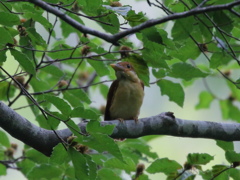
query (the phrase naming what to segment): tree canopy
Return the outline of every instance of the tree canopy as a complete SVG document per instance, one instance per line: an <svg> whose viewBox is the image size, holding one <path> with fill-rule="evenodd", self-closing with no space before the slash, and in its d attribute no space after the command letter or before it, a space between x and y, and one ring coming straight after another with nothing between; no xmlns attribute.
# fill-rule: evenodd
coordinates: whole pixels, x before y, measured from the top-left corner
<svg viewBox="0 0 240 180"><path fill-rule="evenodd" d="M189 0L137 1L131 6L120 1L108 0L60 0L1 0L0 6L0 128L0 176L5 176L8 168L20 171L28 179L89 179L93 180L124 179L144 180L152 179L152 173L164 174L167 180L188 180L200 177L207 180L214 179L239 179L240 175L240 155L236 150L233 141L240 141L240 91L239 55L240 51L240 0ZM106 107L93 105L93 94L106 99L108 91L108 83L115 79L115 75L109 64L120 61L127 61L131 63L145 86L150 87L155 83L159 88L159 93L180 107L184 107L186 89L201 81L204 86L200 93L194 95L200 98L194 109L209 109L213 101L218 103L223 120L231 120L231 122L211 122L210 118L203 121L186 120L175 117L174 112L157 112L150 117L141 118L136 124L134 120L128 120L123 123L117 120L109 121L102 121L102 115ZM152 151L149 142L160 135L196 138L206 138L216 140L216 144L225 152L225 159L228 164L216 164L207 170L203 168L213 160L214 156L207 153L193 153L190 148L184 165L167 157L159 157L157 153ZM16 157L15 152L18 147L9 141L9 134L24 143L22 156ZM150 18L144 8L139 12L134 8L140 3L147 7L159 12L159 17ZM228 89L223 96L217 93L218 89L210 85L209 78L213 81L220 81L220 88ZM18 113L21 109L26 109L27 115ZM28 114L32 114L32 119L26 119ZM128 138L122 141L116 139Z"/></svg>

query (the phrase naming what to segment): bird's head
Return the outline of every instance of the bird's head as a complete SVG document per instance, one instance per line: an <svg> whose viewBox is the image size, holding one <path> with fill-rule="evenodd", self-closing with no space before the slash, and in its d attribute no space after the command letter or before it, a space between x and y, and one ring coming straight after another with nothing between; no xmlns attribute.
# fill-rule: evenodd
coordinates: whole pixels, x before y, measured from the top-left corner
<svg viewBox="0 0 240 180"><path fill-rule="evenodd" d="M114 69L118 80L130 80L134 82L138 82L139 80L139 79L132 65L128 62L121 62L114 64L110 64L110 66Z"/></svg>

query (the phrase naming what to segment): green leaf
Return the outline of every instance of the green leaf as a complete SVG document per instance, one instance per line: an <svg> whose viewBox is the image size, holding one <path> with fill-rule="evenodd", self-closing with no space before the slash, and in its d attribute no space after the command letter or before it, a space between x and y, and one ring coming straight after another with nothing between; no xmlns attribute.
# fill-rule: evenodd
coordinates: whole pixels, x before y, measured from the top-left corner
<svg viewBox="0 0 240 180"><path fill-rule="evenodd" d="M13 37L11 35L5 28L1 27L0 28L0 35L1 33L0 40L0 44L6 45L7 43L14 44Z"/></svg>
<svg viewBox="0 0 240 180"><path fill-rule="evenodd" d="M153 162L146 170L147 172L152 174L161 172L167 175L171 173L175 172L179 169L182 169L182 166L180 164L173 160L169 160L168 158L161 158L163 159L158 159Z"/></svg>
<svg viewBox="0 0 240 180"><path fill-rule="evenodd" d="M58 177L61 177L62 173L63 173L61 169L57 167L53 166L49 164L42 164L38 166L36 166L32 169L27 176L30 179L50 179Z"/></svg>
<svg viewBox="0 0 240 180"><path fill-rule="evenodd" d="M149 86L149 71L148 67L146 63L140 55L131 55L124 59L125 60L128 62L129 62L133 65L134 69L136 72L138 76L144 83L144 85Z"/></svg>
<svg viewBox="0 0 240 180"><path fill-rule="evenodd" d="M163 44L163 40L161 36L157 30L157 28L155 27L152 27L145 29L141 31L143 36L149 41L155 42L156 43L164 45Z"/></svg>
<svg viewBox="0 0 240 180"><path fill-rule="evenodd" d="M17 167L21 169L21 173L23 173L26 177L28 173L29 175L29 173L36 165L36 163L28 159L25 159L19 162L17 162Z"/></svg>
<svg viewBox="0 0 240 180"><path fill-rule="evenodd" d="M189 17L176 20L176 22L175 22L171 32L172 34L173 39L176 41L184 41L189 38L189 36L193 30L194 25L192 25L196 22L194 17L191 16Z"/></svg>
<svg viewBox="0 0 240 180"><path fill-rule="evenodd" d="M231 56L223 51L224 52L217 52L212 55L210 59L210 68L216 69L217 68L222 65L227 65L225 64L229 63L232 58Z"/></svg>
<svg viewBox="0 0 240 180"><path fill-rule="evenodd" d="M15 59L15 60L19 62L19 63L23 68L26 71L31 74L35 75L36 72L32 61L24 54L19 51L18 51L14 49L10 49L11 54Z"/></svg>
<svg viewBox="0 0 240 180"><path fill-rule="evenodd" d="M65 123L67 126L71 131L74 135L78 137L78 142L81 142L83 138L82 134L80 133L81 131L79 126L72 120L69 120Z"/></svg>
<svg viewBox="0 0 240 180"><path fill-rule="evenodd" d="M39 164L48 163L49 160L50 159L38 151L34 149L30 149L25 152L26 153L26 157L30 160L34 162Z"/></svg>
<svg viewBox="0 0 240 180"><path fill-rule="evenodd" d="M47 66L41 69L41 71L43 71L49 74L50 74L55 77L61 79L59 78L63 77L64 73L61 71L63 70L61 70L57 67L53 65L48 65L50 66Z"/></svg>
<svg viewBox="0 0 240 180"><path fill-rule="evenodd" d="M87 60L87 61L95 70L98 75L102 77L103 76L110 74L110 72L108 66L105 65L103 61L97 61L91 60Z"/></svg>
<svg viewBox="0 0 240 180"><path fill-rule="evenodd" d="M31 12L28 12L24 13L25 17L29 19L33 19L33 20L38 22L45 27L46 30L50 30L48 29L52 28L52 24L44 17L38 14Z"/></svg>
<svg viewBox="0 0 240 180"><path fill-rule="evenodd" d="M148 41L145 37L143 41L144 43L144 47L143 52L142 50L144 60L153 67L160 68L169 68L165 60L168 59L164 53L163 54L164 50L165 47L162 45L154 42Z"/></svg>
<svg viewBox="0 0 240 180"><path fill-rule="evenodd" d="M167 95L169 98L169 100L174 102L180 106L182 107L184 102L184 96L185 96L182 86L178 83L172 83L174 82L167 80L163 79L159 81L158 80L157 84L160 88L162 96L163 95Z"/></svg>
<svg viewBox="0 0 240 180"><path fill-rule="evenodd" d="M190 153L192 154L188 154L187 159L188 163L194 165L205 165L210 162L210 161L214 159L214 157L209 155L210 154L205 153L199 154L201 153Z"/></svg>
<svg viewBox="0 0 240 180"><path fill-rule="evenodd" d="M129 157L125 156L127 157L123 157L125 162L121 161L120 160L116 158L112 158L108 160L104 163L104 167L108 168L112 168L117 169L124 170L129 173L129 172L137 170L136 169L136 165L133 160Z"/></svg>
<svg viewBox="0 0 240 180"><path fill-rule="evenodd" d="M56 165L65 163L69 161L70 160L67 152L62 143L60 143L54 147L53 150L53 151L50 158L50 162L56 164Z"/></svg>
<svg viewBox="0 0 240 180"><path fill-rule="evenodd" d="M184 43L185 44L183 44L176 50L171 52L170 54L174 57L179 59L180 60L185 62L186 60L191 59L195 60L200 54L201 52L199 49L199 48L194 42L192 39L188 38Z"/></svg>
<svg viewBox="0 0 240 180"><path fill-rule="evenodd" d="M80 106L81 107L77 107L73 109L71 113L71 117L79 117L87 119L97 120L98 119L100 115L99 115L94 111L91 109L84 109L84 107Z"/></svg>
<svg viewBox="0 0 240 180"><path fill-rule="evenodd" d="M225 180L230 179L226 176L226 174L227 176L226 171L224 173L224 170L228 169L229 167L225 165L215 165L212 167L212 171L213 175L216 175L220 173L220 175L216 178L214 179L221 180Z"/></svg>
<svg viewBox="0 0 240 180"><path fill-rule="evenodd" d="M114 34L119 32L120 25L119 20L116 14L112 13L111 14L104 16L103 16L99 18L101 22L104 22L109 23L107 25L103 23L99 23L100 26L107 32Z"/></svg>
<svg viewBox="0 0 240 180"><path fill-rule="evenodd" d="M234 146L233 142L228 142L224 141L216 140L216 144L225 151L233 151L234 150Z"/></svg>
<svg viewBox="0 0 240 180"><path fill-rule="evenodd" d="M230 151L227 151L225 152L225 156L228 162L231 163L236 162L240 162L240 153L238 153L234 151L228 150Z"/></svg>
<svg viewBox="0 0 240 180"><path fill-rule="evenodd" d="M7 94L9 98L13 97L14 95L14 93L16 89L16 87L15 87L8 82L7 81L3 81L2 83L1 81L0 90L0 99L3 100L7 100Z"/></svg>
<svg viewBox="0 0 240 180"><path fill-rule="evenodd" d="M199 98L199 103L194 107L197 109L209 108L211 103L214 99L213 95L210 93L206 91L204 91L200 93Z"/></svg>
<svg viewBox="0 0 240 180"><path fill-rule="evenodd" d="M18 16L17 15L12 13L0 12L0 24L7 26L11 26L20 24L20 20Z"/></svg>
<svg viewBox="0 0 240 180"><path fill-rule="evenodd" d="M4 132L0 130L0 144L6 147L10 147L10 143L8 137L5 133L6 132Z"/></svg>
<svg viewBox="0 0 240 180"><path fill-rule="evenodd" d="M33 43L40 46L44 48L46 48L46 46L47 46L45 41L42 37L36 30L36 29L31 27L26 29L28 36L28 38L29 36L32 42Z"/></svg>
<svg viewBox="0 0 240 180"><path fill-rule="evenodd" d="M75 171L75 175L76 179L89 179L89 167L86 160L85 156L71 147L70 147L68 151L69 155L70 159L71 158Z"/></svg>
<svg viewBox="0 0 240 180"><path fill-rule="evenodd" d="M221 109L223 119L232 119L238 122L240 122L240 111L236 105L234 104L233 103L231 100L227 99L228 100L221 100L219 101Z"/></svg>
<svg viewBox="0 0 240 180"><path fill-rule="evenodd" d="M141 155L142 157L142 153L143 154L153 159L159 158L158 157L158 156L155 152L151 152L151 147L146 143L147 142L141 139L127 139L127 141L126 139L122 145L121 144L121 149L125 149L123 150L129 149L136 153Z"/></svg>
<svg viewBox="0 0 240 180"><path fill-rule="evenodd" d="M1 164L0 165L0 176L4 176L7 175L7 169L5 165Z"/></svg>
<svg viewBox="0 0 240 180"><path fill-rule="evenodd" d="M59 110L60 110L63 115L69 116L71 112L71 108L69 104L62 99L58 97L49 95L45 95L44 97L47 102L52 104Z"/></svg>
<svg viewBox="0 0 240 180"><path fill-rule="evenodd" d="M0 58L1 56L0 61L0 65L2 65L4 61L5 62L7 59L7 58L6 54L7 50L1 50L0 53ZM0 99L1 99L1 98L0 97Z"/></svg>
<svg viewBox="0 0 240 180"><path fill-rule="evenodd" d="M87 93L82 89L77 89L73 90L67 91L75 97L76 98L80 100L78 101L82 101L88 103L86 104L90 104L92 102Z"/></svg>
<svg viewBox="0 0 240 180"><path fill-rule="evenodd" d="M208 74L203 72L197 68L187 63L177 63L173 64L171 68L171 73L170 71L169 76L177 78L180 78L185 80L188 81L194 78L206 77Z"/></svg>
<svg viewBox="0 0 240 180"><path fill-rule="evenodd" d="M88 122L86 128L88 133L92 134L93 133L100 133L104 134L111 135L114 129L115 125L109 125L101 126L99 121L92 120Z"/></svg>
<svg viewBox="0 0 240 180"><path fill-rule="evenodd" d="M84 136L83 139L83 144L89 146L89 147L94 149L101 153L102 152L107 151L115 157L119 159L120 161L124 162L124 160L121 153L119 148L117 144L115 143L113 139L108 136L109 135L98 133L93 133L95 134L90 134L90 136Z"/></svg>
<svg viewBox="0 0 240 180"><path fill-rule="evenodd" d="M89 179L93 179L92 180L96 179L97 175L97 169L98 171L96 163L92 160L91 156L87 155L85 155L86 160L89 168L89 172L88 176L89 174Z"/></svg>
<svg viewBox="0 0 240 180"><path fill-rule="evenodd" d="M113 171L112 168L101 168L98 172L98 178L100 178L102 180L111 180L109 179L114 180L122 180L121 176L117 174L115 174L117 173Z"/></svg>
<svg viewBox="0 0 240 180"><path fill-rule="evenodd" d="M124 17L129 23L132 27L140 24L146 21L147 19L144 14L143 12L140 12L136 14L136 12L132 10L130 10L127 15L128 16Z"/></svg>

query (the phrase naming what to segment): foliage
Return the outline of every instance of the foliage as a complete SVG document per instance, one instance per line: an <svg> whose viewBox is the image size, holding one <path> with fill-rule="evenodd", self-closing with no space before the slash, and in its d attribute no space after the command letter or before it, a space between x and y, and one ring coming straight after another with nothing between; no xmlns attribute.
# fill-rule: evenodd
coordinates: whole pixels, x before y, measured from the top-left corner
<svg viewBox="0 0 240 180"><path fill-rule="evenodd" d="M6 175L8 167L19 170L27 179L96 179L100 180L115 179L122 179L123 170L128 177L139 179L151 179L151 174L162 173L166 175L168 179L194 179L197 173L204 179L238 179L240 172L236 167L240 165L240 154L234 151L234 143L217 141L217 145L225 151L225 157L230 165L220 164L214 165L210 170L203 170L204 166L214 159L214 156L209 154L189 153L186 159L184 166L173 160L158 157L148 144L151 138L128 139L124 141L115 141L109 137L113 130L114 126L101 127L99 123L101 119L102 108L92 107L91 92L99 92L105 99L108 89L103 79L114 79L113 71L108 64L119 60L131 62L146 86L155 83L159 86L161 95L169 96L169 100L182 107L184 107L185 87L199 83L201 79L205 86L203 91L199 93L199 102L195 109L209 108L213 101L218 102L221 109L223 119L240 122L239 63L239 35L240 31L239 6L235 7L230 10L221 10L202 13L174 20L171 31L166 31L167 22L142 29L136 33L137 43L129 37L120 39L114 46L98 37L80 32L65 21L47 12L38 6L26 1L2 0L0 4L0 78L0 100L6 101L10 107L23 96L27 99L29 109L35 116L39 126L46 129L57 129L61 125L69 127L75 136L71 141L56 145L50 158L25 145L21 158L15 158L16 145L10 143L6 132L0 131L0 176ZM148 15L143 12L135 12L134 8L127 5L121 6L118 1L110 1L96 0L92 1L82 0L71 1L67 0L44 0L49 5L64 13L81 25L90 24L109 34L115 34L123 30L127 27L134 27L148 21ZM166 0L162 3L155 4L148 1L148 3L162 10L167 14L179 13L196 8L202 1L186 0L180 1ZM207 77L215 79L223 78L223 86L227 86L230 93L223 97L219 97L209 85ZM211 0L199 5L207 7L234 2L234 0L222 1ZM82 135L76 123L88 119L87 135ZM13 74L11 69L6 69L5 64L13 58L17 68ZM139 163L150 164L144 172L144 168L138 172ZM151 75L156 79L153 83L149 80Z"/></svg>

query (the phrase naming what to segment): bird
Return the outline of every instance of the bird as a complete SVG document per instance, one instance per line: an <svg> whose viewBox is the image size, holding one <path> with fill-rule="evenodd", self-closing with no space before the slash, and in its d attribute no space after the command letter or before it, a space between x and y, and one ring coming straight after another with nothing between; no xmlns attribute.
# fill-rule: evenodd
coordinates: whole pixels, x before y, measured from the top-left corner
<svg viewBox="0 0 240 180"><path fill-rule="evenodd" d="M141 106L143 102L144 94L144 85L142 81L140 80L133 67L131 63L127 62L121 62L114 64L110 64L110 65L115 71L115 72L117 79L113 81L113 82L110 87L107 97L107 101L104 118L105 121L114 120L118 119L118 120L122 122L125 120L135 120L135 122L138 122L138 114L139 116Z"/></svg>

